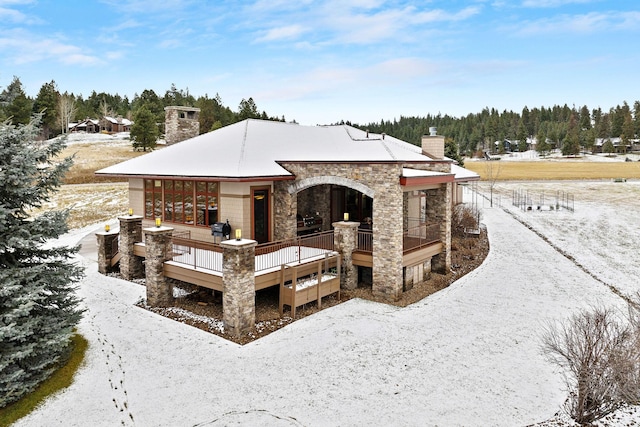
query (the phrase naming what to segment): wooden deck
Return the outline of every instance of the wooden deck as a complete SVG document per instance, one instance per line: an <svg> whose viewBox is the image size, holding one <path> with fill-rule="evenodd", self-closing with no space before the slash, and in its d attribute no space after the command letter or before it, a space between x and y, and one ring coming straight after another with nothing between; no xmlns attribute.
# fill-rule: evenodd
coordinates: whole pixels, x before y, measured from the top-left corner
<svg viewBox="0 0 640 427"><path fill-rule="evenodd" d="M164 262L163 269L165 277L181 281L214 290L223 292L222 269L222 253L218 250L207 252L208 248L194 247L189 250L184 249L184 241L180 241L180 246L175 246L175 259ZM292 248L282 248L275 252L271 252L256 256L256 266L261 267L255 273L255 291L281 284L281 263L273 267L267 267L275 261L292 259L286 256L286 252L291 252ZM314 248L299 248L292 250L299 256L304 256L303 260L299 262L295 261L284 263L290 266L302 265L298 268L298 275L301 277L315 273L317 269L317 262L324 260L326 254L333 256L337 253L332 251ZM144 257L146 253L145 243L136 243L134 247L134 255Z"/></svg>

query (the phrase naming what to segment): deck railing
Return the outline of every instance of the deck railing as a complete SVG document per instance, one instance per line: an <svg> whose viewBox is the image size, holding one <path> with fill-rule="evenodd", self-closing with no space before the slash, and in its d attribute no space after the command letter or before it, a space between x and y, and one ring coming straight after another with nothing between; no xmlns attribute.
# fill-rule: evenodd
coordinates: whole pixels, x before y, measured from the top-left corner
<svg viewBox="0 0 640 427"><path fill-rule="evenodd" d="M403 233L403 254L440 241L440 225L437 223L428 223L422 222L416 219L410 219L406 222L410 225ZM372 253L373 245L373 235L371 230L358 230L357 235L357 251L364 253Z"/></svg>
<svg viewBox="0 0 640 427"><path fill-rule="evenodd" d="M295 238L261 244L256 247L256 271L260 271L281 266L281 265L296 262L300 262L317 256L325 252L334 250L333 231L325 231Z"/></svg>
<svg viewBox="0 0 640 427"><path fill-rule="evenodd" d="M223 252L219 244L190 239L190 231L182 231L173 233L172 239L173 261L182 264L191 266L195 269L205 269L218 272L222 272L222 257L217 254Z"/></svg>
<svg viewBox="0 0 640 427"><path fill-rule="evenodd" d="M256 259L255 271L261 271L273 268L280 268L281 265L296 262L301 262L321 255L329 251L333 251L333 231L328 231L295 238L261 244L257 246L255 251ZM176 233L172 236L173 254L173 261L182 264L191 266L195 269L204 269L222 272L222 249L219 244L189 239L188 231L183 234Z"/></svg>
<svg viewBox="0 0 640 427"><path fill-rule="evenodd" d="M357 235L357 251L367 253L372 253L373 243L373 235L371 230L358 230Z"/></svg>
<svg viewBox="0 0 640 427"><path fill-rule="evenodd" d="M403 254L423 247L441 241L440 232L440 223L418 223L420 224L409 227L403 234Z"/></svg>

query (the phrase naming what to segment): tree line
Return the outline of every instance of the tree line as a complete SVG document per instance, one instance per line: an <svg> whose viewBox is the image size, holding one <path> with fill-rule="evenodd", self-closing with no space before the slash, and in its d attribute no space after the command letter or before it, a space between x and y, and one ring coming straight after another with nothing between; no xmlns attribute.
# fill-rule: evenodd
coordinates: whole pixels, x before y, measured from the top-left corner
<svg viewBox="0 0 640 427"><path fill-rule="evenodd" d="M151 113L152 120L161 127L164 125L164 106L186 106L199 108L200 133L204 133L249 118L286 121L284 117L271 117L264 111L260 112L253 98L242 99L236 111L224 105L219 95L210 98L208 94L195 98L187 89L178 89L174 84L161 95L150 89L143 90L140 94L136 93L131 100L126 96L93 91L86 99L82 94L61 92L54 81L43 84L35 98L27 96L24 87L18 76L14 76L12 81L0 93L0 123L9 120L15 125L28 124L34 114L41 114L41 137L50 138L67 131L69 123L81 121L88 118L121 117L135 121L136 114L143 108Z"/></svg>
<svg viewBox="0 0 640 427"><path fill-rule="evenodd" d="M494 142L507 140L516 141L521 152L526 149L528 139L538 141L537 150L544 153L554 148L560 149L564 155L578 154L581 149L592 151L598 138L610 143L612 138L620 138L618 149L624 151L640 133L640 101L635 101L632 109L626 101L606 111L599 107L591 109L585 105L580 108L563 106L529 108L525 106L520 113L505 110L500 112L494 108L485 108L479 113L471 113L463 117L456 117L438 114L421 117L413 116L364 124L353 124L353 126L379 133L385 133L406 141L419 145L423 134L428 134L428 128L434 126L438 128L438 133L452 139L460 155L472 156L479 151L503 151L505 146Z"/></svg>
<svg viewBox="0 0 640 427"><path fill-rule="evenodd" d="M522 152L527 146L527 140L537 140L537 150L543 154L554 148L560 149L564 155L578 154L581 150L592 151L598 138L604 141L602 149L610 152L615 149L610 139L621 138L617 148L623 152L640 133L640 101L635 101L632 108L626 101L609 109L570 106L537 107L530 109L526 106L519 112L486 107L480 112L458 117L448 115L402 116L398 119L360 124L343 121L339 123L386 134L419 145L422 135L427 134L430 126L437 126L439 134L447 136L447 153L450 157L471 156L481 151L499 152L505 149L504 145L494 143L506 140L514 142ZM285 121L285 116L270 116L264 111L259 110L253 98L242 99L236 111L224 105L219 95L211 97L207 94L196 97L187 90L179 89L174 84L161 95L147 88L129 100L127 96L93 91L87 98L68 92L60 93L54 80L43 84L35 98L28 97L19 78L15 77L0 93L0 122L11 118L12 124L27 124L34 113L42 113L42 134L47 138L66 131L68 123L107 116L133 119L143 107L150 112L144 119L163 126L164 122L164 107L174 105L200 108L200 132L204 133L249 118Z"/></svg>

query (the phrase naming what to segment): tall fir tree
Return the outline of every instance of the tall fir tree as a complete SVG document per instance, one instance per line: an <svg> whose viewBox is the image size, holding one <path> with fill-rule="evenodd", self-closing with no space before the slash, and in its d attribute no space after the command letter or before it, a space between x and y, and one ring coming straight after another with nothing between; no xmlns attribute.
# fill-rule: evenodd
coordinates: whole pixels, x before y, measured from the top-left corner
<svg viewBox="0 0 640 427"><path fill-rule="evenodd" d="M134 115L134 122L131 127L130 136L132 140L132 145L135 150L142 148L144 152L148 150L153 150L156 146L159 135L159 130L153 114L146 106L142 106Z"/></svg>
<svg viewBox="0 0 640 427"><path fill-rule="evenodd" d="M72 159L59 160L58 156L64 147L64 141L36 142L39 128L33 120L29 124L16 127L7 123L0 124L0 407L4 407L32 390L49 376L70 351L70 337L82 314L75 291L78 281L83 277L83 269L73 263L72 257L79 251L77 247L52 247L44 244L67 231L67 211L50 211L33 218L28 214L31 209L41 207L59 186L64 175L71 165Z"/></svg>

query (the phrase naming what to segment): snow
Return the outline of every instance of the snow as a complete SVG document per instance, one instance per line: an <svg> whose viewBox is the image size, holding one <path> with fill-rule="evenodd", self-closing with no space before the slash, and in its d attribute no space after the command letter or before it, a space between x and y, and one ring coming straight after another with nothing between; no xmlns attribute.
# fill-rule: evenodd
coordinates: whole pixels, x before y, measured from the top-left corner
<svg viewBox="0 0 640 427"><path fill-rule="evenodd" d="M343 162L389 162L422 163L432 160L421 153L421 148L395 138L370 133L367 139L366 132L346 125L324 126L309 126L265 120L249 119L195 137L136 158L99 170L96 174L139 176L143 175L164 176L217 177L236 178L290 176L290 172L281 166L282 162L305 162L310 161L338 163Z"/></svg>
<svg viewBox="0 0 640 427"><path fill-rule="evenodd" d="M244 346L150 312L134 305L145 295L143 286L98 274L93 231L87 228L63 236L62 243L84 242L80 261L88 273L79 290L87 311L78 329L90 342L85 362L71 386L51 398L15 426L91 426L255 425L278 426L370 425L523 426L551 419L561 409L567 396L561 373L539 351L543 327L591 305L604 305L624 309L624 301L610 289L609 284L628 294L635 290L640 268L633 255L640 244L632 219L640 206L639 183L595 182L591 183L555 183L556 188L576 192L575 212L525 212L509 206L508 193L523 183L500 184L502 207L480 206L492 248L484 264L445 289L407 308L354 299L298 320L277 331ZM616 423L626 425L640 424L640 414L633 406L618 413ZM553 245L572 256L576 263L555 249ZM526 221L538 234L517 220Z"/></svg>

